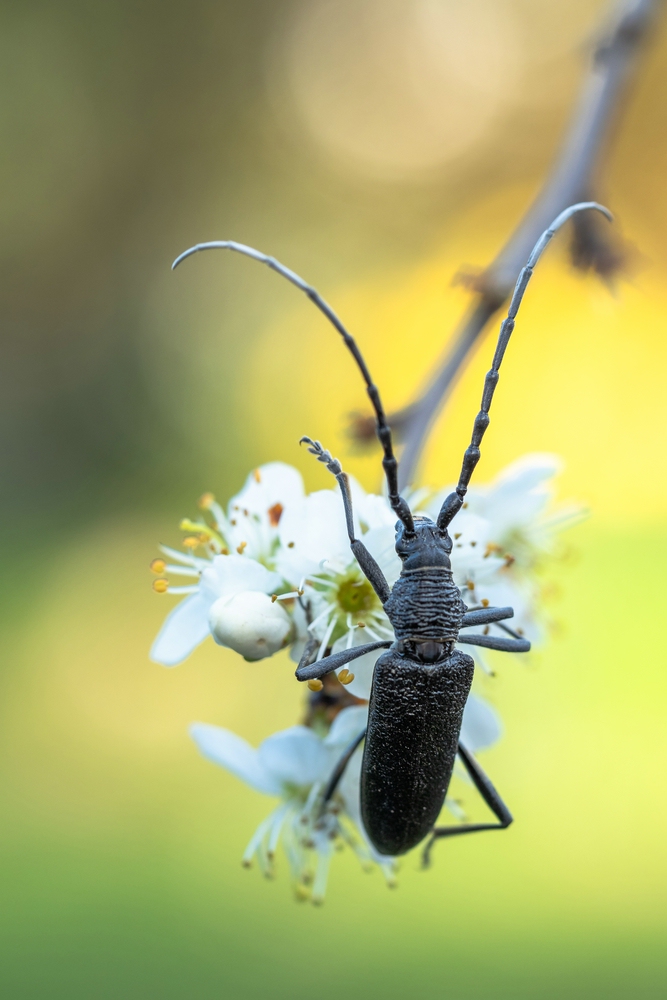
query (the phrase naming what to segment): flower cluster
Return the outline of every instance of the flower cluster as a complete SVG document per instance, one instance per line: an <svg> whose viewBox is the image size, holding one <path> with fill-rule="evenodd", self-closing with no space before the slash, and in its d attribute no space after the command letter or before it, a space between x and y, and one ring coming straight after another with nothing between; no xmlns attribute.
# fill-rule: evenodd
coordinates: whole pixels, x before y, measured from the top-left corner
<svg viewBox="0 0 667 1000"><path fill-rule="evenodd" d="M225 510L210 493L199 499L200 518L182 521L183 549L161 548L166 557L153 560L155 591L186 596L168 615L151 651L151 659L170 667L182 662L208 636L253 662L287 649L297 662L308 642L318 658L372 640L391 640L393 632L379 600L351 554L340 495L337 488L306 494L298 471L280 462L256 468ZM376 651L354 660L354 672L344 668L335 676L312 682L307 723L273 735L256 750L227 730L197 722L191 732L202 753L260 791L281 801L253 835L243 859L248 865L255 857L264 873L271 875L276 848L280 842L288 858L298 897L323 898L331 855L337 845L350 844L365 865L378 864L392 885L395 863L378 854L367 841L359 815L360 749L353 755L335 794L322 806L322 793L344 749L364 730ZM579 509L565 508L549 514L553 479L560 465L551 455L529 455L510 466L488 487L471 489L453 527L452 569L466 605L513 606L516 631L535 641L540 639L538 563L554 550L556 533L579 516ZM367 493L351 479L356 534L375 558L391 586L401 571L394 547L395 517L385 497ZM497 740L501 728L491 707L474 694L465 708L463 741L472 750L482 749ZM410 495L411 508L435 518L448 489ZM492 673L479 648L465 645L483 671ZM193 582L174 587L170 579L181 576ZM447 799L449 810L460 817L458 805Z"/></svg>

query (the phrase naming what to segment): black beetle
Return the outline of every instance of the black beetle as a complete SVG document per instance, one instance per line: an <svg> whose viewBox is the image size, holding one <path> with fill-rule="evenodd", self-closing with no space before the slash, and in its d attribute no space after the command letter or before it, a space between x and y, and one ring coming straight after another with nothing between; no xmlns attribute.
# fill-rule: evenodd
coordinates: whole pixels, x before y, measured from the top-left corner
<svg viewBox="0 0 667 1000"><path fill-rule="evenodd" d="M390 505L397 515L396 550L403 564L400 577L391 589L373 557L355 535L350 487L339 462L318 442L306 437L301 439L336 478L341 489L350 544L359 565L378 596L394 630L395 639L356 646L312 662L314 644L308 644L295 675L301 682L320 678L370 651L385 648L375 664L367 725L341 758L323 794L323 805L332 796L352 754L365 738L361 776L361 816L368 838L380 854L393 856L405 853L430 834L425 861L436 838L510 826L512 816L482 769L460 740L463 713L473 680L474 660L454 646L459 642L505 651L526 652L531 644L506 625L500 625L507 637L459 632L464 627L503 622L513 616L512 608L467 608L451 575L449 525L463 505L471 477L480 457L480 444L489 423L489 410L499 375L499 370L525 290L538 260L556 231L576 212L593 208L611 219L609 211L594 202L581 202L563 211L540 238L518 278L507 315L502 324L491 370L486 375L480 411L475 419L471 442L465 453L457 488L445 499L436 521L413 514L398 490L398 465L380 396L357 345L329 305L297 275L272 258L242 244L226 241L199 244L179 256L172 267L199 250L218 248L237 251L268 265L305 292L338 330L361 371L376 417L376 432L383 449L383 463ZM498 822L434 826L443 806L457 754Z"/></svg>

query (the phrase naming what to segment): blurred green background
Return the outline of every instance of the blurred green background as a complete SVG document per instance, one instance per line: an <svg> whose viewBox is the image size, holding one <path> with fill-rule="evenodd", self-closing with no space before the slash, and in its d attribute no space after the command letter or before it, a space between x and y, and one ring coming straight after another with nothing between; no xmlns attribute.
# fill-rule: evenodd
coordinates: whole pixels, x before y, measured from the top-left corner
<svg viewBox="0 0 667 1000"><path fill-rule="evenodd" d="M618 230L636 248L634 270L614 291L568 270L564 239L546 259L526 301L480 466L480 482L528 450L556 451L567 463L559 495L589 504L593 517L569 535L571 557L553 569L557 632L527 666L497 660L498 677L483 686L505 720L506 736L483 760L518 820L508 833L443 844L428 875L408 856L395 893L344 853L334 863L325 908L293 904L284 863L272 884L239 867L242 849L270 803L199 758L185 732L194 718L230 727L255 743L299 718L301 696L286 657L251 666L207 643L176 671L149 664L146 652L172 598L153 595L146 565L205 489L229 497L255 464L278 458L299 466L311 488L330 484L295 445L302 432L321 437L369 488L378 488L378 455L355 452L345 434L346 413L364 406L363 390L341 346L307 301L250 262L211 254L170 273L173 256L200 239L234 238L267 250L314 282L356 331L390 409L407 402L435 361L469 298L450 282L462 265L487 265L525 209L547 170L578 87L601 4L590 0L340 0L334 2L28 2L0 7L2 340L0 408L3 668L0 730L2 993L14 998L365 997L650 998L665 996L665 655L660 630L667 548L664 418L667 294L667 29L657 22L618 122L599 194L616 213ZM432 435L421 479L440 486L455 476L492 348L484 342Z"/></svg>

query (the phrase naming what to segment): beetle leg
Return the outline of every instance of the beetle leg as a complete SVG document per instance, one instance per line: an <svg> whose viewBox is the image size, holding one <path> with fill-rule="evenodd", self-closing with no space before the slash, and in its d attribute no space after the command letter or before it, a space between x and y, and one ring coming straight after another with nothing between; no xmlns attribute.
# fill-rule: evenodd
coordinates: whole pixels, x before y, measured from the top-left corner
<svg viewBox="0 0 667 1000"><path fill-rule="evenodd" d="M393 640L383 640L356 646L342 650L320 659L311 664L307 663L305 652L295 674L298 681L305 681L322 677L331 672L338 669L349 662L372 651L389 648L393 644Z"/></svg>
<svg viewBox="0 0 667 1000"><path fill-rule="evenodd" d="M366 735L367 730L365 728L352 742L345 751L336 765L326 786L322 796L320 815L324 810L327 803L332 797L336 789L342 778L346 768L354 753Z"/></svg>
<svg viewBox="0 0 667 1000"><path fill-rule="evenodd" d="M504 619L512 618L514 614L513 608L509 607L492 607L488 606L469 610L465 612L461 627L484 625Z"/></svg>
<svg viewBox="0 0 667 1000"><path fill-rule="evenodd" d="M430 856L433 845L437 839L452 836L481 831L507 828L513 821L512 815L490 780L471 753L459 741L458 748L458 753L473 783L487 805L498 819L498 823L465 824L457 826L435 827L423 853L423 866L428 867L430 863Z"/></svg>
<svg viewBox="0 0 667 1000"><path fill-rule="evenodd" d="M347 474L343 472L340 462L332 457L331 453L324 449L319 441L314 441L307 437L302 437L300 443L307 443L309 452L317 457L337 479L341 492L343 501L348 535L353 553L360 567L383 605L390 596L391 591L388 583L376 561L361 541L355 538L352 498Z"/></svg>
<svg viewBox="0 0 667 1000"><path fill-rule="evenodd" d="M477 634L460 634L455 642L459 643L475 645L497 650L508 652L528 652L531 648L531 643L524 638L506 638L497 636Z"/></svg>

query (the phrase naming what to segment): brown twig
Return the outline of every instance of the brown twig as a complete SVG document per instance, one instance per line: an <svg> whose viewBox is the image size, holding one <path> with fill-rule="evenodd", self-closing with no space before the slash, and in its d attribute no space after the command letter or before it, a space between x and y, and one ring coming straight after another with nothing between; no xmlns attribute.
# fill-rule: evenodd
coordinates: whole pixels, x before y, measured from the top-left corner
<svg viewBox="0 0 667 1000"><path fill-rule="evenodd" d="M517 276L537 239L559 213L570 204L592 198L595 173L637 49L648 28L657 0L626 0L615 12L594 49L591 65L554 167L535 200L494 261L474 282L477 294L432 379L410 405L390 417L391 426L404 442L399 483L401 488L412 481L432 424L447 398L473 347L489 322L510 295ZM572 255L574 266L594 270L607 280L618 268L622 259L619 249L598 228L592 214L579 220L575 228ZM363 439L362 423L357 419L357 438Z"/></svg>

